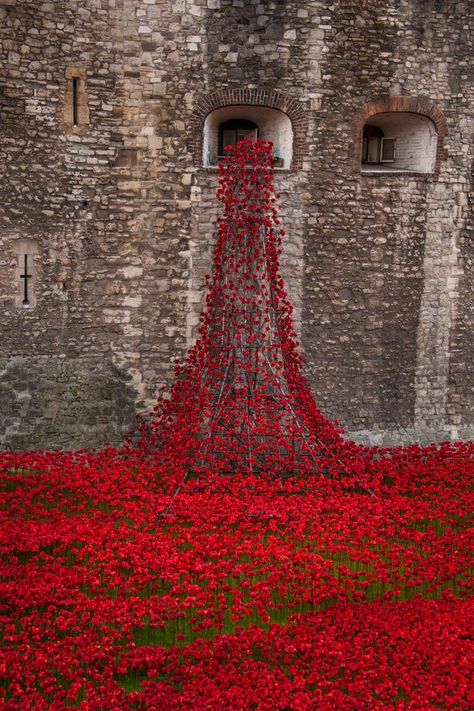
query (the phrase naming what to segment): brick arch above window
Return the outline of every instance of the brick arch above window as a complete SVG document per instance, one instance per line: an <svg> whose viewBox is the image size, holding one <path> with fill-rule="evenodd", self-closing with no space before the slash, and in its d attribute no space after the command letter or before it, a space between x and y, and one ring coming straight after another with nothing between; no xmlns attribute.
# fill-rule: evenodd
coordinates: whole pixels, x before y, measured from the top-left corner
<svg viewBox="0 0 474 711"><path fill-rule="evenodd" d="M445 160L446 154L444 147L444 140L447 134L447 122L441 110L434 104L426 99L416 97L400 96L377 98L363 106L355 115L353 121L353 167L356 172L360 172L361 160L361 149L364 126L374 117L380 114L386 114L399 112L416 114L428 118L433 122L437 133L436 156L432 174L438 174L441 161Z"/></svg>
<svg viewBox="0 0 474 711"><path fill-rule="evenodd" d="M291 170L301 170L306 146L306 137L308 121L306 113L299 100L281 92L258 89L225 89L209 95L201 96L195 104L191 120L192 126L192 134L191 148L193 155L193 164L197 167L202 166L203 160L203 140L205 119L211 112L221 108L236 105L258 106L279 110L286 114L291 122L293 133L293 146Z"/></svg>

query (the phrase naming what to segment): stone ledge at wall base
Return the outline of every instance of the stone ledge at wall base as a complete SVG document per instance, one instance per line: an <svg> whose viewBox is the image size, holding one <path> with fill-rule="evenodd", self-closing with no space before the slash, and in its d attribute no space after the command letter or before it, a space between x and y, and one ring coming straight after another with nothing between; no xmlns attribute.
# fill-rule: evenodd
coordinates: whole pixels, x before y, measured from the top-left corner
<svg viewBox="0 0 474 711"><path fill-rule="evenodd" d="M0 360L0 449L56 449L71 450L100 447L106 442L117 445L135 424L136 394L131 386L128 373L102 357L68 358L53 356L40 356L29 358L19 356Z"/></svg>
<svg viewBox="0 0 474 711"><path fill-rule="evenodd" d="M419 444L423 446L433 443L447 441L474 441L474 423L472 424L458 427L432 428L428 427L406 428L395 430L367 430L345 431L344 438L348 440L352 440L358 443L370 446L392 447L397 446L405 446L413 444Z"/></svg>

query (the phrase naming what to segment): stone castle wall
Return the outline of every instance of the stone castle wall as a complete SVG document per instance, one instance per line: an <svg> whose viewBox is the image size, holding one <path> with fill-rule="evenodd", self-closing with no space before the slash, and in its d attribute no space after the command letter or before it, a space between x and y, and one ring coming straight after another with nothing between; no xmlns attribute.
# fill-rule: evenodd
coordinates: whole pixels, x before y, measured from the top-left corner
<svg viewBox="0 0 474 711"><path fill-rule="evenodd" d="M194 340L214 238L216 170L201 165L204 120L209 110L237 103L273 107L290 115L294 136L292 169L277 171L276 179L286 236L283 265L313 391L323 412L364 441L395 442L474 435L472 176L473 88L469 68L473 40L474 10L472 3L437 0L183 0L102 0L31 2L0 0L1 77L0 84L0 318L2 335L0 357L0 447L98 447L106 438L116 442L133 424L134 409L152 405L158 387L171 383L174 362ZM364 118L385 108L428 116L438 131L438 154L434 173L361 173L359 159ZM23 255L29 254L31 303L21 304Z"/></svg>

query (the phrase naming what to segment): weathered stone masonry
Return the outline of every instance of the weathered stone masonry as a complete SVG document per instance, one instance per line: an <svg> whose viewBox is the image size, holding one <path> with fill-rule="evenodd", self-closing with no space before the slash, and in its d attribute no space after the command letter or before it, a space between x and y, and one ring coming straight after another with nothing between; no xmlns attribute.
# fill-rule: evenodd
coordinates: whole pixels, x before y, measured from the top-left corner
<svg viewBox="0 0 474 711"><path fill-rule="evenodd" d="M182 356L195 336L214 237L216 170L201 163L204 123L209 111L235 105L245 119L245 106L274 108L290 117L294 136L291 168L276 171L286 237L283 264L313 390L323 411L365 441L388 442L474 435L472 178L473 88L469 65L473 50L474 7L472 3L437 0L177 0L102 0L31 2L0 0L0 300L0 447L77 447L100 445L106 438L116 442L133 423L134 410L152 403L158 387L171 381L175 356ZM437 132L436 164L432 173L373 171L360 175L363 125L374 115L409 112L430 119ZM24 254L27 258L28 304L24 304Z"/></svg>

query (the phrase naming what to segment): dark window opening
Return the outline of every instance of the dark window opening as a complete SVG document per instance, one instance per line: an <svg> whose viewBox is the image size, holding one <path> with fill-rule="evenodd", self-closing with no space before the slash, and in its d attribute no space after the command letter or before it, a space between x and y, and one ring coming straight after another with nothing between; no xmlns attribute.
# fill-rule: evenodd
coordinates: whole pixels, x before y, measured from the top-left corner
<svg viewBox="0 0 474 711"><path fill-rule="evenodd" d="M228 152L224 149L228 146L235 147L237 143L245 138L250 138L255 141L258 137L258 126L253 121L242 119L233 119L219 125L218 148L218 159L222 159Z"/></svg>
<svg viewBox="0 0 474 711"><path fill-rule="evenodd" d="M75 76L72 80L72 126L78 126L79 122L79 78Z"/></svg>
<svg viewBox="0 0 474 711"><path fill-rule="evenodd" d="M23 272L19 277L23 280L23 305L30 305L29 285L28 280L32 278L32 274L29 273L28 254L24 254L23 257L24 257Z"/></svg>
<svg viewBox="0 0 474 711"><path fill-rule="evenodd" d="M362 164L377 164L395 162L395 157L396 139L385 137L382 129L376 126L368 124L364 126L362 148Z"/></svg>
<svg viewBox="0 0 474 711"><path fill-rule="evenodd" d="M379 163L381 140L384 135L383 131L379 128L371 125L364 125L363 136L362 163Z"/></svg>

